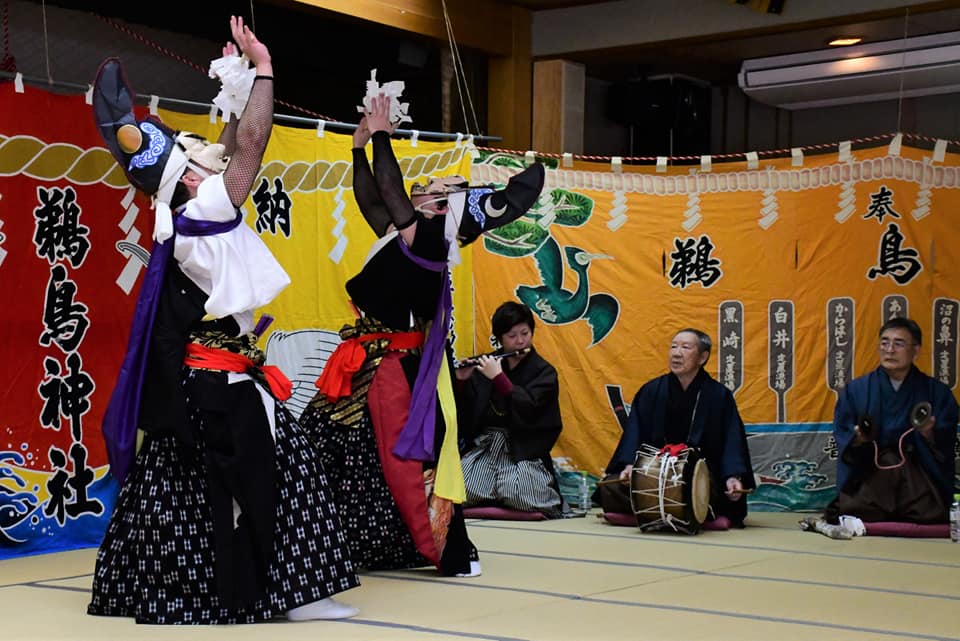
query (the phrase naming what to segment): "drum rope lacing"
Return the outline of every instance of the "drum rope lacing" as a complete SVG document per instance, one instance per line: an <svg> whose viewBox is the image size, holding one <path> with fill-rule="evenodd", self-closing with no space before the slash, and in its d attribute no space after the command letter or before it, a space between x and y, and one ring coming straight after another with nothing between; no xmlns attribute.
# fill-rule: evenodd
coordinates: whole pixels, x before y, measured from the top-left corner
<svg viewBox="0 0 960 641"><path fill-rule="evenodd" d="M687 449L685 445L679 448L666 446L659 453L644 466L644 472L649 474L649 469L656 461L660 460L660 467L658 473L658 498L661 521L676 531L680 530L674 522L678 523L682 526L688 526L689 523L666 512L664 498L667 483L677 484L682 481L682 473L676 469L676 465L679 460L679 453Z"/></svg>

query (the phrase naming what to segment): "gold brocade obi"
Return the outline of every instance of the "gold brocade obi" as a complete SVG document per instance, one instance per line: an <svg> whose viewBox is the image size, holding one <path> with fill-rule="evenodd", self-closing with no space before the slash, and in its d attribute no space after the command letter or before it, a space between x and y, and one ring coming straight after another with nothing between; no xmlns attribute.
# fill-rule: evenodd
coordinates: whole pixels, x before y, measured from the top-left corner
<svg viewBox="0 0 960 641"><path fill-rule="evenodd" d="M252 331L238 336L232 336L221 330L210 327L201 327L192 331L187 342L198 344L208 348L224 350L240 354L250 359L258 367L263 365L265 361L265 354L257 345L257 337Z"/></svg>
<svg viewBox="0 0 960 641"><path fill-rule="evenodd" d="M377 369L384 355L391 351L399 351L409 353L419 353L422 348L406 349L393 348L389 334L406 334L410 332L391 329L371 317L359 318L353 325L345 325L339 332L341 340L345 342L373 335L380 335L372 340L361 340L361 344L366 356L362 364L352 377L350 394L331 402L323 392L316 394L309 404L328 421L334 421L353 428L359 427L367 402L367 394ZM422 327L415 327L412 332L422 332Z"/></svg>

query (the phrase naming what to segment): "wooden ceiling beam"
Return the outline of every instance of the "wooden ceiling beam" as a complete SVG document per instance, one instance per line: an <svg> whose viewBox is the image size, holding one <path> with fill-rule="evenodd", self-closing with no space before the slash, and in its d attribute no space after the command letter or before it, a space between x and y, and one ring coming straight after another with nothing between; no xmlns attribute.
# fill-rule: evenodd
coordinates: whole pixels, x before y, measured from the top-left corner
<svg viewBox="0 0 960 641"><path fill-rule="evenodd" d="M295 0L299 3L373 22L447 42L447 36L442 3L438 0ZM447 6L457 44L475 49L491 55L510 57L513 53L513 42L512 33L515 8L490 0L451 0Z"/></svg>
<svg viewBox="0 0 960 641"><path fill-rule="evenodd" d="M532 13L527 9L490 0L449 0L447 7L457 45L482 51L488 58L488 113L487 132L502 138L501 145L517 149L529 149L531 140L532 85L531 34ZM377 23L446 42L447 34L441 0L295 0L302 4Z"/></svg>

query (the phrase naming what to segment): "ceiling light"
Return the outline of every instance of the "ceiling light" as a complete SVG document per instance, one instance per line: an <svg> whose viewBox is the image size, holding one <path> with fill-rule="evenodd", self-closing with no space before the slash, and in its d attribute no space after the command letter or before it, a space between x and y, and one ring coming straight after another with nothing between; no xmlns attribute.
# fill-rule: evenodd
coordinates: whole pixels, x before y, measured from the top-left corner
<svg viewBox="0 0 960 641"><path fill-rule="evenodd" d="M830 47L814 51L744 60L738 78L738 85L753 100L787 109L797 109L895 99L906 97L956 93L960 90L960 60L957 55L960 45L960 31L911 37L881 42L862 43L853 47Z"/></svg>
<svg viewBox="0 0 960 641"><path fill-rule="evenodd" d="M861 42L863 38L857 37L838 37L829 41L828 44L830 46L848 46L857 44Z"/></svg>

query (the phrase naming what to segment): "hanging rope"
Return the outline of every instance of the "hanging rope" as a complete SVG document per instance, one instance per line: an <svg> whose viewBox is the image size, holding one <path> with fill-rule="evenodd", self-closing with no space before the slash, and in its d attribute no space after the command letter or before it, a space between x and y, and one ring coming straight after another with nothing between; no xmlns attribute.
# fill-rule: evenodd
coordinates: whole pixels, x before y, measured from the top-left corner
<svg viewBox="0 0 960 641"><path fill-rule="evenodd" d="M94 14L98 18L122 33L157 51L166 56L192 68L197 71L206 74L207 70L205 67L178 54L169 49L110 18L99 14Z"/></svg>
<svg viewBox="0 0 960 641"><path fill-rule="evenodd" d="M49 49L49 45L47 24L46 7L45 0L43 0L42 5L43 40L44 44L44 51L46 66L47 77L48 83L53 84L53 79L51 71Z"/></svg>
<svg viewBox="0 0 960 641"><path fill-rule="evenodd" d="M100 15L94 14L101 20L121 32L168 57L207 75L207 68L178 54L154 41L110 18ZM275 99L276 103L299 112L304 113L318 119L332 122L336 119L279 99Z"/></svg>
<svg viewBox="0 0 960 641"><path fill-rule="evenodd" d="M466 106L468 103L473 119L474 133L480 134L481 132L471 96L469 91L469 87L465 77L465 73L453 32L452 23L447 9L446 0L442 0L442 6L446 30L454 66L454 74L457 84L457 89L463 113L464 123L468 135L471 133L470 128L470 122L467 117ZM465 102L463 95L465 91L467 99ZM462 83L463 91L461 91L461 85Z"/></svg>

